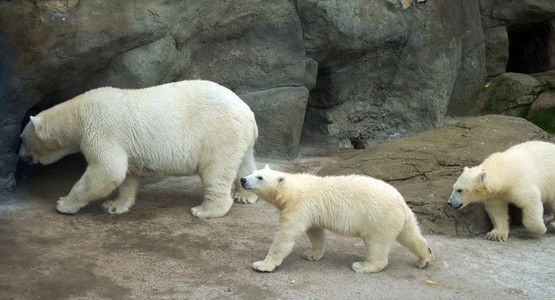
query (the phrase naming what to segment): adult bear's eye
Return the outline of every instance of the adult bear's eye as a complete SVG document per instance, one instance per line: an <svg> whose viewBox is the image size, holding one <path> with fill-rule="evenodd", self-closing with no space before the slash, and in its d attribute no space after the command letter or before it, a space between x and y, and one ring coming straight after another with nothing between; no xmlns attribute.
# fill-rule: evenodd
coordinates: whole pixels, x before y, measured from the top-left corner
<svg viewBox="0 0 555 300"><path fill-rule="evenodd" d="M462 193L464 191L461 189L457 189L458 194L459 193Z"/></svg>
<svg viewBox="0 0 555 300"><path fill-rule="evenodd" d="M256 178L259 180L263 180L262 176L257 176Z"/></svg>

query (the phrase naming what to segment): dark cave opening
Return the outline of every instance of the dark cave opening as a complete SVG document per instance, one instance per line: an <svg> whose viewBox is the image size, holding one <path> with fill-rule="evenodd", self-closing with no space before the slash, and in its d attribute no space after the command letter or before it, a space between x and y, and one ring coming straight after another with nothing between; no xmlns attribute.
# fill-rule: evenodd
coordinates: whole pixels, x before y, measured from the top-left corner
<svg viewBox="0 0 555 300"><path fill-rule="evenodd" d="M506 72L512 72L529 74L549 71L550 65L549 40L554 38L550 37L555 33L551 30L549 21L535 24L520 24L511 26L507 28L509 43L509 56Z"/></svg>

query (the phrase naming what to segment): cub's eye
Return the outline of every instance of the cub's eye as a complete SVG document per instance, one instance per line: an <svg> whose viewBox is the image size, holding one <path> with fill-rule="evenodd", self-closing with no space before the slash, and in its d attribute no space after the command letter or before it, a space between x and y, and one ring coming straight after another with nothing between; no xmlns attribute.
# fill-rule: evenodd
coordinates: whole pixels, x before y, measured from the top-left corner
<svg viewBox="0 0 555 300"><path fill-rule="evenodd" d="M461 189L457 189L457 191L456 189L457 193L461 193L464 191Z"/></svg>
<svg viewBox="0 0 555 300"><path fill-rule="evenodd" d="M262 181L263 179L263 177L262 176L258 176L256 177L257 179Z"/></svg>

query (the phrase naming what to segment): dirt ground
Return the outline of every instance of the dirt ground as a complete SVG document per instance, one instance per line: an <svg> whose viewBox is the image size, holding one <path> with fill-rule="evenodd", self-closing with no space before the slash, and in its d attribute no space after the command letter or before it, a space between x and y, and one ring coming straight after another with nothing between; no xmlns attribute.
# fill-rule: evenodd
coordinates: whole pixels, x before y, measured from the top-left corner
<svg viewBox="0 0 555 300"><path fill-rule="evenodd" d="M135 205L127 214L111 215L101 210L101 200L92 203L73 216L60 214L55 211L55 199L66 194L83 171L83 166L74 160L66 160L35 176L19 180L15 193L0 198L0 299L304 299L308 298L329 299L484 299L555 299L555 234L549 232L542 236L536 236L521 228L513 228L506 243L491 242L480 236L469 238L435 235L426 235L436 257L427 269L415 268L417 257L396 243L392 249L386 269L376 274L358 274L350 269L352 262L364 260L364 246L360 239L328 234L326 255L318 262L307 262L299 256L310 244L305 235L299 239L291 255L272 273L258 273L251 268L252 263L264 258L273 238L278 222L278 211L266 203L248 204L235 204L226 217L202 221L191 215L190 210L202 201L202 187L198 177L173 177L162 179L144 179ZM265 162L281 170L313 172L340 157L308 150L308 154L294 162L270 160L258 160L260 168Z"/></svg>

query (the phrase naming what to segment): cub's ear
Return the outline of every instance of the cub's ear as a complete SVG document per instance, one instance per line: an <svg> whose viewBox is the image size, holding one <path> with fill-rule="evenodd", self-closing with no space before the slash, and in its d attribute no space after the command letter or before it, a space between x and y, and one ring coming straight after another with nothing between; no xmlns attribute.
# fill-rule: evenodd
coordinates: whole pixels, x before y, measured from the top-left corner
<svg viewBox="0 0 555 300"><path fill-rule="evenodd" d="M41 118L39 117L30 116L30 121L32 124L34 128L34 131L36 135L39 139L45 139L49 137L49 135L45 127Z"/></svg>
<svg viewBox="0 0 555 300"><path fill-rule="evenodd" d="M463 172L465 172L469 170L469 168L465 166L463 169Z"/></svg>
<svg viewBox="0 0 555 300"><path fill-rule="evenodd" d="M268 169L269 171L270 168L268 164L266 164L264 168L264 169Z"/></svg>
<svg viewBox="0 0 555 300"><path fill-rule="evenodd" d="M278 182L280 186L284 184L285 180L285 178L283 177L279 177Z"/></svg>
<svg viewBox="0 0 555 300"><path fill-rule="evenodd" d="M477 185L480 186L485 186L486 172L484 171L482 171L476 178L475 180Z"/></svg>

